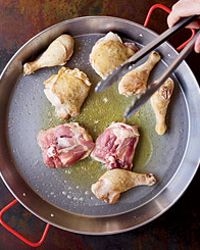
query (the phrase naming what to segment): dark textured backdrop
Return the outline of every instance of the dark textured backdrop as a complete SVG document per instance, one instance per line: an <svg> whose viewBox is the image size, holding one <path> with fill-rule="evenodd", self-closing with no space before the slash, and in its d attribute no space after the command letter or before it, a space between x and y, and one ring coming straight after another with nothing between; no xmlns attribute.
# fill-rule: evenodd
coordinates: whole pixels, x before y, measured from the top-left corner
<svg viewBox="0 0 200 250"><path fill-rule="evenodd" d="M133 249L168 249L172 250L177 249L193 250L200 249L200 211L199 198L200 186L199 182L200 172L198 172L188 189L182 197L170 210L153 222L134 231L117 235L97 237L91 236L83 236L63 231L52 227L43 246L37 249L56 249L74 250L78 249L112 250L122 249L126 250ZM142 24L149 7L157 1L139 0L106 0L102 1L98 0L94 1L88 0L0 0L0 73L7 62L20 46L30 38L45 28L60 21L74 17L86 15L108 15L122 17ZM44 224L21 207L19 206L10 211L5 217L8 222L31 239L37 239L42 229ZM0 226L0 250L23 249L30 249L9 233ZM158 10L151 20L150 27L158 32L163 31L166 27L166 15L162 11ZM200 80L200 55L193 54L188 58L188 62L192 69L198 80ZM13 198L0 179L0 208L7 204ZM184 37L189 34L185 31L176 40L176 45L182 41ZM175 1L168 0L163 0L162 3L170 7Z"/></svg>

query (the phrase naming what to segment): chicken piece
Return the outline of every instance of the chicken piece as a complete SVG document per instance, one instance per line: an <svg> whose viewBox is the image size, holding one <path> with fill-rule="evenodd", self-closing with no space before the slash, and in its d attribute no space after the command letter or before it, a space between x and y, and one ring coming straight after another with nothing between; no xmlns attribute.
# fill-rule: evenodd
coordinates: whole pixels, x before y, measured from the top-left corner
<svg viewBox="0 0 200 250"><path fill-rule="evenodd" d="M139 95L145 93L147 86L147 82L150 74L155 65L159 62L161 58L158 52L154 51L153 51L145 63L135 68L123 76L119 83L118 88L119 93L128 97L131 96L135 95Z"/></svg>
<svg viewBox="0 0 200 250"><path fill-rule="evenodd" d="M86 74L78 69L77 68L73 69L62 67L58 72L58 74L52 76L44 82L45 87L44 92L46 96L53 106L55 106L55 110L58 117L62 119L68 119L70 116L73 117L77 116L80 112L80 109L89 92L91 84Z"/></svg>
<svg viewBox="0 0 200 250"><path fill-rule="evenodd" d="M135 153L135 150L139 140L139 136L138 127L134 125L135 126L128 125L124 123L116 122L118 123L113 123L97 138L95 147L91 155L92 158L105 164L108 169L119 168L127 169L131 169L133 165L132 161Z"/></svg>
<svg viewBox="0 0 200 250"><path fill-rule="evenodd" d="M136 173L134 172L121 169L112 169L114 170L109 170L102 175L96 183L91 186L91 189L95 196L99 199L110 204L114 204L115 203L119 200L121 193L122 193L128 190L137 186L144 185L151 186L155 184L156 183L156 179L153 174L149 173L149 174Z"/></svg>
<svg viewBox="0 0 200 250"><path fill-rule="evenodd" d="M90 56L89 55L91 65L98 75L99 75L104 79L115 69L123 63L137 51L137 48L134 43L123 43L121 39L118 35L111 32L110 31L107 35L97 41L92 49Z"/></svg>
<svg viewBox="0 0 200 250"><path fill-rule="evenodd" d="M29 75L38 70L39 69L46 67L51 67L61 65L63 65L69 60L73 53L74 45L74 40L71 36L64 34L63 34L56 39L52 42L44 53L34 61L30 62L24 64L23 69L24 75Z"/></svg>
<svg viewBox="0 0 200 250"><path fill-rule="evenodd" d="M40 131L37 138L38 143L42 151L44 161L45 165L51 168L61 168L70 166L74 164L78 161L87 157L90 153L94 147L94 143L92 138L86 130L77 123L65 123L67 124L60 125L56 127L45 130Z"/></svg>
<svg viewBox="0 0 200 250"><path fill-rule="evenodd" d="M151 98L151 104L156 117L156 122L155 131L156 131L158 135L162 135L166 132L167 128L165 120L166 115L168 106L170 102L171 97L173 93L174 87L174 81L170 78L168 78L165 82L159 89Z"/></svg>

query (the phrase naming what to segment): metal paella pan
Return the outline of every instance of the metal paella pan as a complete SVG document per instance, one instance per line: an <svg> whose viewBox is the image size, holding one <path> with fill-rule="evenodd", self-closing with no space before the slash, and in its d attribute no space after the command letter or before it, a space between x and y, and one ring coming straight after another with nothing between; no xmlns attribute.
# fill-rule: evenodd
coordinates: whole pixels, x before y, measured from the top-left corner
<svg viewBox="0 0 200 250"><path fill-rule="evenodd" d="M26 43L12 58L2 73L0 81L0 164L1 176L8 188L21 204L34 214L43 220L55 226L69 231L86 234L102 235L122 232L136 228L154 219L164 212L180 197L191 181L197 169L199 162L199 148L200 128L198 124L200 97L199 87L193 74L187 64L183 62L175 72L176 87L170 107L168 119L169 129L167 134L161 137L156 135L154 129L154 116L148 103L142 108L137 117L130 118L129 122L138 124L141 130L141 138L134 162L134 171L143 172L153 172L159 180L157 185L150 187L139 187L123 194L119 202L115 205L108 205L96 199L90 191L90 187L105 170L101 165L88 158L75 166L67 169L49 169L44 166L40 150L37 144L36 137L39 130L57 125L59 121L55 119L50 105L43 94L43 82L53 73L57 72L58 68L43 69L30 76L22 77L22 66L24 62L35 57L48 46L50 42L63 33L71 34L75 39L76 45L74 55L67 65L69 67L77 67L87 73L93 85L90 95L83 107L81 114L76 120L90 131L94 138L113 121L121 119L124 109L130 101L119 96L116 91L116 86L99 95L94 93L94 87L100 79L95 73L89 64L89 53L97 40L109 31L115 32L121 36L123 40L134 41L139 46L144 46L156 37L155 33L133 22L113 17L81 17L59 23L45 30ZM158 48L163 57L162 61L156 68L153 74L154 79L176 58L177 53L167 42ZM94 123L97 119L99 123Z"/></svg>

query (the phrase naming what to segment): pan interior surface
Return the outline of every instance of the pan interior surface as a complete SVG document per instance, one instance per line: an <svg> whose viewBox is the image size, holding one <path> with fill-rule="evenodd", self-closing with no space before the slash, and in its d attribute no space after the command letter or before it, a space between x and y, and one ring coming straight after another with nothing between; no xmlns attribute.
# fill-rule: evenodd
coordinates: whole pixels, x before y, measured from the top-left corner
<svg viewBox="0 0 200 250"><path fill-rule="evenodd" d="M149 102L134 116L128 120L128 124L138 124L141 136L139 144L135 154L133 171L140 172L151 172L156 175L159 183L152 187L138 187L123 194L119 202L115 205L108 205L97 199L92 193L90 188L106 170L103 165L89 158L86 159L69 168L61 169L49 169L45 167L42 159L42 155L36 139L37 135L40 130L55 126L63 122L55 117L54 110L46 98L43 91L44 90L43 81L58 71L59 67L40 70L32 75L24 77L20 74L11 94L8 115L7 134L12 158L17 170L30 187L43 199L47 202L65 211L88 216L110 216L127 212L145 204L159 194L168 184L178 169L183 157L187 143L189 130L189 120L187 108L187 103L182 90L179 85L177 79L175 79L175 89L169 109L167 118L168 130L164 136L158 136L154 130L155 124L155 118ZM89 63L89 55L94 44L103 35L98 33L92 33L78 36L75 36L75 51L73 56L66 66L72 68L76 67L84 71L88 76L93 85L90 94L82 108L81 114L76 118L69 121L77 121L86 128L90 132L94 139L113 121L122 121L122 116L125 109L132 100L118 94L116 85L105 91L100 94L94 93L94 88L100 79L91 67ZM155 69L153 75L153 79L160 75L166 67L166 65L163 60Z"/></svg>

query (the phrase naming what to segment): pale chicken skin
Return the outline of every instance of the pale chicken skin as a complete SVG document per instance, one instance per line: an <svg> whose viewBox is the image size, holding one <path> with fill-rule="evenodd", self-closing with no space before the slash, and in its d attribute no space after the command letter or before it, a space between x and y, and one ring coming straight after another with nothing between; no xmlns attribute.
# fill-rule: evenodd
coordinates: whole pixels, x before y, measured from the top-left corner
<svg viewBox="0 0 200 250"><path fill-rule="evenodd" d="M128 169L132 169L133 165L133 159L135 152L135 150L139 140L139 134L138 127L134 125L133 126L123 123L117 122L113 122L102 134L98 136L95 147L91 155L92 158L105 164L108 169L119 168Z"/></svg>
<svg viewBox="0 0 200 250"><path fill-rule="evenodd" d="M149 55L149 56L146 62L139 66L135 68L123 76L118 85L118 89L119 93L128 97L131 96L144 94L147 88L148 79L151 72L155 66L160 60L161 58L158 52L154 51Z"/></svg>
<svg viewBox="0 0 200 250"><path fill-rule="evenodd" d="M47 167L54 168L59 168L68 167L73 165L80 160L86 158L91 152L95 145L89 133L82 127L77 123L67 123L65 124L59 125L53 128L48 128L50 129L40 131L37 138L38 144L42 151L43 159L44 163Z"/></svg>
<svg viewBox="0 0 200 250"><path fill-rule="evenodd" d="M133 43L124 43L118 35L111 32L110 32L102 38L97 41L92 49L92 50L89 57L91 65L94 69L98 75L99 75L104 79L115 69L121 65L123 63L129 58L134 55L137 50L138 50L135 44Z"/></svg>
<svg viewBox="0 0 200 250"><path fill-rule="evenodd" d="M44 92L46 96L53 106L55 106L55 111L57 115L60 119L68 119L69 117L73 117L77 116L80 112L81 107L83 103L88 95L90 88L91 84L86 74L78 69L77 68L73 69L65 68L67 67L62 67L58 72L58 74L52 76L44 82L45 87Z"/></svg>
<svg viewBox="0 0 200 250"><path fill-rule="evenodd" d="M39 69L46 67L51 67L55 66L64 65L71 57L73 53L74 47L74 39L69 35L63 34L53 41L49 46L46 51L35 60L31 62L25 63L23 67L23 71L24 75L29 75L38 70Z"/></svg>
<svg viewBox="0 0 200 250"><path fill-rule="evenodd" d="M137 186L145 185L147 186L151 186L155 184L156 183L156 179L154 175L150 173L146 174L140 173L136 173L131 171L120 169L112 169L114 170L109 170L102 175L96 183L91 186L91 189L95 196L99 199L109 204L114 204L119 200L121 193L122 193Z"/></svg>
<svg viewBox="0 0 200 250"><path fill-rule="evenodd" d="M151 98L151 105L155 114L156 118L156 122L155 131L156 131L158 135L164 135L167 129L166 121L166 117L168 106L170 102L172 94L173 94L174 86L174 81L170 78L168 78L165 82L159 89Z"/></svg>

